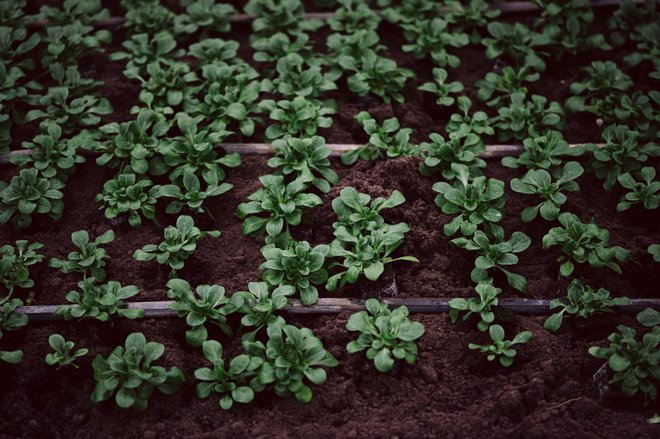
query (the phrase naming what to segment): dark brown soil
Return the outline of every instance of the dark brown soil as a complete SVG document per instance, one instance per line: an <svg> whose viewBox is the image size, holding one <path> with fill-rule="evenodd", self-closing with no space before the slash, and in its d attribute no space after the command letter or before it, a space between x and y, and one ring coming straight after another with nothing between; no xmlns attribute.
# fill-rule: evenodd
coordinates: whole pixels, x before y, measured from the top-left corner
<svg viewBox="0 0 660 439"><path fill-rule="evenodd" d="M0 407L0 438L86 438L109 437L151 438L284 437L446 437L478 437L507 438L595 437L604 438L657 438L658 428L645 422L658 408L643 408L640 400L599 399L590 380L603 362L587 355L588 346L601 345L617 323L632 324L631 318L602 316L580 325L568 323L556 336L544 332L541 318L519 318L505 325L506 331L532 330L534 338L520 349L514 365L509 370L487 362L483 356L466 348L469 342L484 342L486 337L467 325L452 326L447 316L417 315L412 318L425 324L426 334L418 341L419 355L415 366L401 365L388 374L378 373L362 354L348 355L344 347L353 337L345 328L348 313L337 316L317 317L295 322L312 328L341 364L329 371L327 383L313 389L314 397L310 404L302 405L293 400L279 398L269 391L258 394L252 404L245 406L238 404L228 413L219 409L217 396L199 401L195 396L194 369L208 365L199 350L189 349L184 340L185 323L172 320L116 321L114 328L93 323L35 324L12 335L12 340L26 348L24 363L18 367L0 363L0 393L4 402ZM94 384L91 362L96 355L107 356L115 345L122 344L126 335L135 331L143 331L148 339L163 343L167 349L159 364L181 367L187 381L179 392L171 397L155 392L144 413L119 410L112 401L95 407L89 400ZM53 331L90 349L89 355L81 360L79 370L56 370L46 365L43 359L48 351L47 338ZM228 345L229 356L236 350Z"/></svg>
<svg viewBox="0 0 660 439"><path fill-rule="evenodd" d="M331 225L336 220L330 204L343 187L350 186L374 196L387 195L397 188L408 200L403 206L384 213L389 222L407 222L412 229L397 254L413 255L420 259L420 264L401 262L393 264L392 271L401 297L449 297L471 295L473 286L469 274L476 256L453 245L443 232L443 225L450 220L434 203L433 182L417 172L418 162L412 158L372 162L360 162L350 169L334 162L341 176L340 182L324 198L324 204L312 210L294 233L298 239L307 239L314 243L329 243L333 238ZM112 171L90 163L80 166L65 188L65 212L60 222L38 217L28 231L16 232L6 226L0 231L3 242L27 239L44 243L43 253L50 257L64 257L71 250L70 233L85 228L93 237L113 227L117 239L106 248L111 259L107 265L108 278L138 286L141 292L134 300L161 300L165 298L168 269L159 270L156 262L137 262L132 257L134 251L148 243L159 243L163 235L152 222L146 221L137 229L126 224L114 225L104 217L93 197L102 190L103 182L112 177ZM266 164L267 158L247 156L239 168L229 171L227 180L235 186L231 191L208 204L216 221L205 215L196 215L196 223L204 230L221 230L222 237L204 239L179 275L193 284L222 284L230 293L245 289L248 282L260 279L259 266L263 259L259 250L263 244L262 237L243 236L240 219L235 215L236 207L259 186L258 177L273 171ZM611 232L611 243L631 250L632 260L623 266L622 277L608 269L595 270L588 267L578 267L575 275L594 287L605 287L614 294L632 297L659 297L657 287L660 275L646 249L651 243L660 242L660 225L646 211L633 210L617 215L615 208L621 193L604 191L599 181L588 174L579 179L581 191L569 194L566 208L586 221L593 219ZM540 219L527 225L520 220L520 212L534 200L509 190L508 183L515 173L491 161L486 171L489 176L504 180L507 184L507 206L503 225L508 234L520 229L532 238L532 246L521 255L521 260L514 270L529 279L529 292L519 297L551 298L565 295L567 280L558 275L558 248L542 251L541 238L553 224ZM76 288L77 276L60 274L44 264L34 269L36 304L62 303L67 292ZM321 288L321 297L343 296L361 297L371 285L364 281L329 294ZM503 288L505 295L517 294L502 279L496 278L496 283ZM6 180L17 171L3 168L0 177ZM175 221L174 216L159 215L164 225ZM164 200L159 203L161 213L166 205Z"/></svg>

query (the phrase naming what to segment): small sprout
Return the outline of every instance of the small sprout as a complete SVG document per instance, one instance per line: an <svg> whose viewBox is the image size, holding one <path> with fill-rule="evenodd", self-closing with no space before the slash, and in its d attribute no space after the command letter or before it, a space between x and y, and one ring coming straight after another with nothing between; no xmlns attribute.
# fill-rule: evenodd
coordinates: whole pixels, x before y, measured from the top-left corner
<svg viewBox="0 0 660 439"><path fill-rule="evenodd" d="M499 141L507 141L513 139L521 141L528 137L538 137L548 130L562 130L565 125L563 108L555 101L548 103L546 96L532 95L530 99L522 92L512 93L508 106L501 106L498 110L498 116L492 118L491 122L496 131Z"/></svg>
<svg viewBox="0 0 660 439"><path fill-rule="evenodd" d="M139 178L134 174L120 174L114 178L105 182L102 193L96 195L95 202L102 202L100 209L104 209L104 214L106 218L113 219L122 214L128 214L128 222L132 227L136 227L140 226L142 222L141 215L148 219L155 220L155 211L157 188L153 186L152 181L145 177Z"/></svg>
<svg viewBox="0 0 660 439"><path fill-rule="evenodd" d="M206 188L202 189L200 179L190 170L186 170L181 180L181 184L171 184L163 185L158 187L157 198L163 197L175 199L166 206L166 213L171 214L179 214L184 208L188 208L191 212L200 213L205 212L212 217L211 213L203 204L211 198L225 193L231 189L234 185L227 183L218 183L216 174L210 174L205 182Z"/></svg>
<svg viewBox="0 0 660 439"><path fill-rule="evenodd" d="M498 358L502 366L509 367L512 365L517 352L514 345L527 343L533 336L532 332L528 331L519 332L511 341L505 339L505 332L501 325L491 325L489 329L490 336L493 343L486 345L479 345L471 342L468 347L472 350L478 350L487 355L487 360L492 361Z"/></svg>
<svg viewBox="0 0 660 439"><path fill-rule="evenodd" d="M74 343L70 341L65 341L64 337L59 334L51 334L48 340L49 345L53 348L54 352L47 354L45 358L46 364L53 366L57 365L57 369L64 367L71 366L78 370L79 366L75 363L78 358L85 356L89 352L87 348L82 348L74 350Z"/></svg>
<svg viewBox="0 0 660 439"><path fill-rule="evenodd" d="M366 303L366 311L361 311L351 315L346 327L349 331L360 332L358 338L347 345L347 351L352 354L367 349L366 356L368 360L373 360L376 369L381 372L390 372L396 360L404 360L409 364L414 364L418 353L416 342L425 332L423 324L411 321L408 317L409 313L407 307L401 306L390 312L386 303L380 303L375 299L369 299Z"/></svg>
<svg viewBox="0 0 660 439"><path fill-rule="evenodd" d="M561 310L548 317L544 323L544 329L555 333L562 325L564 313L586 319L597 313L608 313L613 312L612 307L626 305L630 302L627 297L610 298L610 292L602 287L597 291L587 285L585 285L578 279L574 279L568 286L568 290L566 300L560 299L555 299L550 302L550 309L562 308Z"/></svg>
<svg viewBox="0 0 660 439"><path fill-rule="evenodd" d="M83 230L71 233L71 239L73 243L79 250L68 254L67 260L52 258L49 262L49 266L55 268L59 269L66 274L76 272L83 274L83 279L87 279L89 275L97 281L102 282L105 278L105 272L103 268L105 266L106 252L102 246L115 240L115 236L113 231L109 230L98 236L94 241L90 243L88 231Z"/></svg>
<svg viewBox="0 0 660 439"><path fill-rule="evenodd" d="M469 133L464 136L453 136L446 140L440 134L432 133L429 137L430 142L420 144L421 155L424 159L419 168L421 173L426 176L430 176L439 171L444 180L450 181L455 179L457 175L452 166L455 163L467 166L469 175L475 177L482 175L481 169L486 168L486 163L483 159L479 158L480 154L485 151L485 146L482 140L477 134Z"/></svg>
<svg viewBox="0 0 660 439"><path fill-rule="evenodd" d="M291 100L280 100L276 102L272 100L263 100L260 104L264 111L268 112L270 119L275 121L266 128L265 137L268 140L274 140L279 138L288 136L304 138L314 136L317 132L319 128L328 128L332 126L332 118L328 116L336 113L336 108L326 103L320 102L314 99L308 99L301 96L297 96Z"/></svg>
<svg viewBox="0 0 660 439"><path fill-rule="evenodd" d="M648 248L647 250L649 254L651 254L655 262L659 262L660 264L660 244L651 244Z"/></svg>
<svg viewBox="0 0 660 439"><path fill-rule="evenodd" d="M464 87L462 83L458 81L446 82L448 75L446 70L442 68L433 68L433 74L434 82L427 82L421 85L418 89L419 90L431 93L437 96L436 104L439 106L450 106L454 104L455 98L450 95L459 93L463 91Z"/></svg>
<svg viewBox="0 0 660 439"><path fill-rule="evenodd" d="M94 377L97 383L90 399L95 405L108 400L114 395L116 403L121 409L132 408L139 411L146 410L149 400L155 388L167 395L176 393L184 381L184 375L178 367L167 369L161 366L156 366L152 364L163 355L165 350L162 344L155 342L147 342L145 336L141 333L132 333L126 337L125 347L117 346L107 359L99 355L93 360Z"/></svg>
<svg viewBox="0 0 660 439"><path fill-rule="evenodd" d="M468 45L469 41L468 35L459 31L450 31L448 27L449 23L441 18L432 18L434 19L416 21L411 23L402 24L405 39L410 43L402 46L403 52L411 52L416 59L422 59L429 54L434 64L440 67L446 67L457 68L460 64L460 58L447 52L447 47L459 48Z"/></svg>
<svg viewBox="0 0 660 439"><path fill-rule="evenodd" d="M18 228L28 228L32 223L32 214L45 214L56 220L60 220L65 206L62 201L63 195L61 191L64 187L64 183L56 178L45 178L39 175L39 171L35 168L21 170L19 174L11 178L10 185L0 180L0 224L6 224L11 220Z"/></svg>
<svg viewBox="0 0 660 439"><path fill-rule="evenodd" d="M30 277L29 267L39 263L43 260L44 256L37 251L43 247L43 244L37 242L29 244L27 240L16 240L16 247L9 244L4 245L0 247L0 284L8 291L0 296L0 305L8 301L11 297L16 287L24 289L28 289L34 287L34 282Z"/></svg>
<svg viewBox="0 0 660 439"><path fill-rule="evenodd" d="M240 291L235 293L232 297L237 296L241 297L242 305L239 311L243 316L240 323L245 327L256 328L252 331L247 333L242 336L242 341L254 341L257 332L263 327L271 324L282 318L275 314L276 311L284 309L288 304L288 297L294 294L294 287L283 285L272 288L265 282L250 282L248 285L248 291Z"/></svg>
<svg viewBox="0 0 660 439"><path fill-rule="evenodd" d="M301 178L308 181L322 192L327 193L332 185L336 184L340 178L332 168L329 158L331 152L322 136L314 136L310 138L300 138L288 137L273 141L272 145L276 155L267 162L269 166L278 169L280 173L286 176L290 175L294 178Z"/></svg>
<svg viewBox="0 0 660 439"><path fill-rule="evenodd" d="M472 315L477 315L480 319L477 326L480 331L486 331L493 322L495 318L493 307L498 306L498 299L501 289L494 287L492 283L492 279L479 282L475 288L478 296L467 299L459 298L454 298L449 303L451 308L449 315L453 323L457 321L461 313L465 312L462 318L463 322L469 320Z"/></svg>
<svg viewBox="0 0 660 439"><path fill-rule="evenodd" d="M461 112L452 114L445 130L449 133L450 140L457 136L463 137L473 133L479 136L488 135L493 135L495 131L491 126L489 117L484 111L477 111L470 115L471 101L467 96L459 96L456 100L457 106Z"/></svg>
<svg viewBox="0 0 660 439"><path fill-rule="evenodd" d="M144 314L144 309L128 309L125 300L139 294L138 288L132 285L123 287L116 281L111 281L97 286L93 277L77 283L82 293L75 291L70 291L66 296L67 301L74 305L60 305L54 313L59 316L63 316L65 320L91 318L104 322L109 322L114 315L130 319L142 318Z"/></svg>
<svg viewBox="0 0 660 439"><path fill-rule="evenodd" d="M654 167L646 167L640 170L641 181L637 181L630 173L621 174L617 178L620 185L630 191L622 196L617 206L617 211L622 212L627 210L633 205L638 204L644 206L645 209L652 210L657 208L660 204L660 181L655 180L656 172Z"/></svg>
<svg viewBox="0 0 660 439"><path fill-rule="evenodd" d="M563 136L560 131L549 130L544 133L544 135L531 138L527 138L523 140L524 150L518 157L504 157L501 162L503 166L516 169L522 167L532 170L544 169L552 175L556 177L561 166L564 156L578 156L584 153L584 147L572 147L565 141Z"/></svg>

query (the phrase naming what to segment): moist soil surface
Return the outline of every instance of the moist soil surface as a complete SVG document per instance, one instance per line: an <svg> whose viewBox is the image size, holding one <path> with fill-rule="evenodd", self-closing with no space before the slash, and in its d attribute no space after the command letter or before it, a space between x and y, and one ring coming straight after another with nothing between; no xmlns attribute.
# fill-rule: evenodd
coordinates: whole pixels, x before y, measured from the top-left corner
<svg viewBox="0 0 660 439"><path fill-rule="evenodd" d="M384 289L395 281L399 297L452 297L473 295L473 285L470 276L475 257L474 253L456 247L443 232L443 225L452 219L434 204L433 180L423 177L418 170L418 159L401 158L387 161L359 162L352 167L344 167L336 159L333 164L342 179L324 198L324 203L303 215L303 223L292 231L298 240L304 239L315 245L332 241L332 223L337 219L330 205L343 187L350 186L373 197L387 196L394 190L402 191L407 203L383 213L389 223L406 222L412 228L395 255L413 255L421 261L417 264L408 262L393 263L385 274ZM123 285L136 285L141 292L131 300L166 300L166 286L169 270L154 262L138 262L133 259L133 252L147 244L162 242L163 234L155 225L146 219L137 229L124 222L111 221L105 218L94 198L113 171L95 166L93 159L79 167L64 189L65 215L58 221L37 217L30 228L19 232L3 227L3 242L26 239L43 243L42 253L49 257L63 258L74 249L69 237L73 231L85 229L94 238L109 229L114 229L116 240L105 247L110 258L106 265L107 279L117 280ZM179 276L193 284L221 284L231 293L246 289L248 282L260 280L262 236L243 236L242 222L235 214L237 206L259 187L258 177L271 172L266 157L244 156L240 168L229 170L227 179L234 189L207 202L215 220L206 215L195 215L195 223L203 230L221 230L221 237L201 240ZM578 179L581 190L568 194L568 201L563 210L573 212L586 222L593 218L599 226L609 230L611 244L623 246L631 252L631 261L622 265L623 275L606 268L594 270L586 264L576 266L575 276L594 288L605 287L614 295L642 298L659 297L657 287L660 276L647 249L650 244L660 242L660 225L647 211L634 209L617 215L615 208L621 193L615 190L607 192L592 174L587 173ZM507 201L503 225L507 236L518 229L531 237L532 245L520 255L520 262L511 269L529 280L528 292L523 294L508 287L505 279L496 277L496 285L503 287L503 297L552 298L565 296L568 279L559 276L559 247L542 250L542 236L559 223L538 219L526 224L520 218L521 210L536 202L534 198L511 191L508 183L519 171L502 167L497 161L490 161L485 173L490 177L505 180ZM31 271L35 282L35 304L64 304L66 292L76 289L77 274L64 274L50 267L44 262ZM330 293L320 288L320 297L366 297L380 294L370 282L363 280ZM176 216L164 214L165 200L159 200L159 218L163 225L174 223ZM17 171L3 168L0 177L6 180ZM18 297L27 298L27 291L20 291Z"/></svg>
<svg viewBox="0 0 660 439"><path fill-rule="evenodd" d="M425 324L426 332L418 342L419 354L416 365L398 365L389 374L378 373L362 354L348 355L344 347L354 336L344 329L349 314L315 317L290 322L310 327L341 364L329 371L327 383L313 388L314 398L308 405L280 398L268 391L256 394L255 401L247 406L236 404L228 413L220 409L217 395L200 401L195 395L194 369L209 366L199 351L185 345L185 322L173 320L115 321L113 326L87 322L46 324L36 323L12 335L11 340L26 349L24 363L18 367L0 363L0 395L0 438L86 438L109 437L151 438L354 437L445 438L474 437L513 438L657 438L658 428L645 421L657 411L657 407L643 408L640 400L609 396L601 400L590 380L603 362L587 355L588 346L601 345L618 322L636 327L632 318L617 316L598 316L586 322L567 321L555 336L543 330L541 318L498 316L508 334L530 329L535 338L519 349L514 365L507 369L486 361L483 355L467 348L469 342L485 343L487 335L477 332L472 324L452 325L447 315L415 315L411 318ZM182 368L187 380L179 392L171 397L155 391L145 412L121 411L110 401L94 407L89 398L95 383L91 363L96 354L106 356L133 331L142 331L148 339L165 344L165 354L157 364ZM49 350L46 338L55 331L91 350L79 363L80 369L55 369L44 364L43 358ZM227 343L225 356L235 356L235 347ZM224 344L231 341L212 332Z"/></svg>

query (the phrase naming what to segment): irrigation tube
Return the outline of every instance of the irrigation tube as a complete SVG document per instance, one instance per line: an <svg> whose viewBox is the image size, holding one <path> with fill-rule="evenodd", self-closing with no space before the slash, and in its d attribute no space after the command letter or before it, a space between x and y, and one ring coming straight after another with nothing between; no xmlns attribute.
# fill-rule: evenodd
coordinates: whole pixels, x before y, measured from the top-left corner
<svg viewBox="0 0 660 439"><path fill-rule="evenodd" d="M338 314L344 311L359 311L365 309L365 300L341 298L320 298L316 304L308 306L302 305L299 300L290 300L290 304L284 310L290 314L299 315L309 315ZM391 308L406 305L411 313L428 314L446 313L451 309L449 305L451 298L384 298L379 300ZM505 309L522 315L547 315L553 312L549 307L549 300L515 299L499 299L498 308ZM169 308L173 301L150 301L146 302L127 302L127 309L141 309L145 311L144 317L149 318L177 317L177 312ZM55 310L61 305L44 305L40 306L24 306L17 309L17 311L25 314L33 321L48 321L61 320L60 316L55 315ZM621 313L636 313L646 308L660 309L660 299L632 299L629 304L617 307Z"/></svg>
<svg viewBox="0 0 660 439"><path fill-rule="evenodd" d="M238 153L241 155L270 155L274 154L274 150L271 144L263 143L227 143L218 145L228 153ZM495 144L486 146L486 150L479 156L488 159L519 155L524 149L523 145L511 144ZM365 144L326 144L331 151L330 156L337 157L348 151L360 148ZM11 151L5 155L0 155L0 165L5 165L10 163L11 155L32 154L31 148ZM80 153L85 156L95 156L100 154L96 151L80 150ZM572 148L584 146L586 144L571 144L568 146ZM594 144L600 148L605 144Z"/></svg>

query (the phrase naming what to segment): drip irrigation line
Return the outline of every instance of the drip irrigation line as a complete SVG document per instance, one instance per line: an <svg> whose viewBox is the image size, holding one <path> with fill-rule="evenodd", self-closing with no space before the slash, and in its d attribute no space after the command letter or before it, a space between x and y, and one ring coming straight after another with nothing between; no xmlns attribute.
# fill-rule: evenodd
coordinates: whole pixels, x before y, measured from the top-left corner
<svg viewBox="0 0 660 439"><path fill-rule="evenodd" d="M241 155L270 155L274 154L274 150L271 144L263 143L227 143L218 145L228 153L237 153ZM523 145L513 144L496 144L492 145L486 145L486 151L479 156L488 159L519 155L524 149ZM326 144L331 152L330 156L337 157L348 151L355 150L365 145L363 144ZM0 155L0 165L5 165L10 163L10 159L12 155L32 154L31 148L11 151L5 155ZM93 157L101 154L96 151L80 150L81 155L89 157ZM573 148L581 146L587 143L582 143L578 144L570 144L569 147ZM600 148L605 144L594 144Z"/></svg>
<svg viewBox="0 0 660 439"><path fill-rule="evenodd" d="M308 306L302 305L299 300L290 300L290 304L284 310L290 314L299 315L311 315L338 314L344 311L349 311L353 312L365 309L365 300L342 298L320 298L316 304ZM428 314L446 313L451 309L449 305L451 298L381 298L382 302L393 308L403 305L407 306L411 313ZM525 315L547 315L553 312L549 307L550 300L518 299L499 299L498 308ZM141 309L145 311L144 317L153 318L160 318L177 317L177 312L169 308L173 301L150 301L146 302L127 302L127 309ZM61 320L60 316L55 315L55 310L61 305L31 305L17 308L17 312L25 313L33 321L48 321ZM646 308L660 309L660 299L632 299L629 304L616 307L620 313L636 313Z"/></svg>

